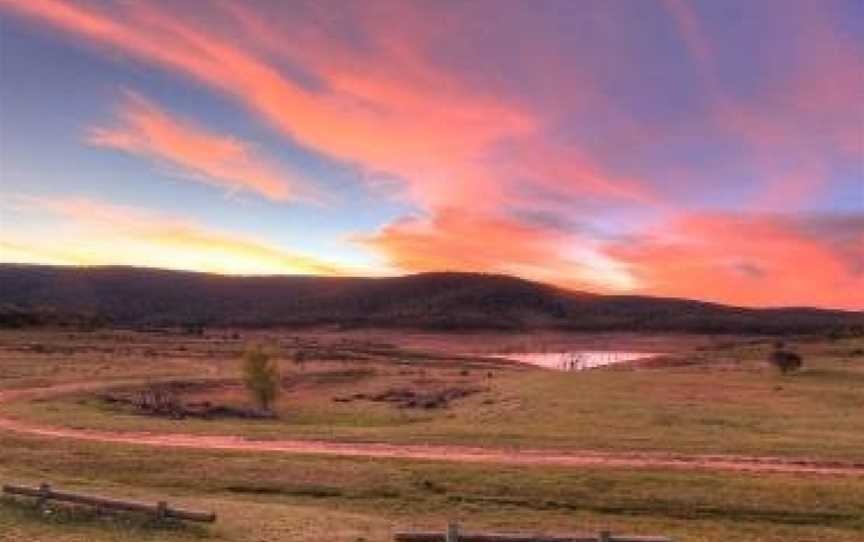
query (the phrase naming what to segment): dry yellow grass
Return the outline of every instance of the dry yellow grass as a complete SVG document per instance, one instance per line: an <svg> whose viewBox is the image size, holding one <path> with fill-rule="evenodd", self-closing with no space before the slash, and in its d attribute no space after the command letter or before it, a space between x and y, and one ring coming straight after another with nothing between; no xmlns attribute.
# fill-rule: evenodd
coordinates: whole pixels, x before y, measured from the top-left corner
<svg viewBox="0 0 864 542"><path fill-rule="evenodd" d="M827 539L848 542L864 539L864 487L859 478L693 472L646 469L626 470L523 467L179 450L54 440L0 433L0 478L21 482L48 480L65 487L121 497L152 499L166 495L172 502L220 512L218 524L204 528L158 529L133 518L98 518L86 513L39 515L25 504L0 504L0 540L56 541L221 540L241 542L271 540L338 541L387 540L393 527L435 527L454 517L478 529L578 531L611 527L617 531L670 535L682 540L706 542L733 540L780 542ZM567 374L497 369L490 394L471 397L438 412L403 412L384 404L332 402L332 396L397 384L419 376L398 372L425 363L426 378L483 379L486 374L472 367L470 376L461 375L462 365L420 355L414 349L369 356L360 362L337 359L311 361L305 373L328 372L359 364L376 369L375 377L317 382L285 396L286 419L276 423L173 421L120 415L81 397L8 405L19 416L51 423L122 428L243 433L261 438L289 435L401 441L428 441L509 446L532 442L550 446L631 450L771 452L860 459L862 358L849 354L864 345L859 341L801 343L809 367L802 374L782 379L759 364L768 345L739 343L687 355L695 365L646 370ZM69 381L116 380L164 377L224 378L235 374L245 339L172 337L118 333L69 335L56 333L8 332L0 334L0 390ZM319 350L340 357L339 336L316 335ZM411 365L392 365L408 358Z"/></svg>

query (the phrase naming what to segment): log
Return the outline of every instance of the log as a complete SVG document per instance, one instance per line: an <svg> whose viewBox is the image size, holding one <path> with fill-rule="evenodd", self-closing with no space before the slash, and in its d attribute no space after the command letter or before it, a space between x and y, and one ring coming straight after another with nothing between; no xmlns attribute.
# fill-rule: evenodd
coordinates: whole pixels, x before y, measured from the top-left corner
<svg viewBox="0 0 864 542"><path fill-rule="evenodd" d="M458 532L458 542L597 542L601 540L601 535L595 534L579 534L559 535L483 533ZM446 542L446 533L440 532L396 532L393 539L397 542ZM609 535L608 542L673 542L668 537L648 536Z"/></svg>
<svg viewBox="0 0 864 542"><path fill-rule="evenodd" d="M141 502L121 500L98 496L86 495L71 492L55 490L46 485L37 488L7 484L3 486L3 493L11 495L25 496L38 498L42 502L50 500L93 506L102 509L109 509L133 512L140 512L163 518L171 518L189 521L204 522L215 522L216 514L212 512L195 511L169 507L164 501L157 504L150 504Z"/></svg>

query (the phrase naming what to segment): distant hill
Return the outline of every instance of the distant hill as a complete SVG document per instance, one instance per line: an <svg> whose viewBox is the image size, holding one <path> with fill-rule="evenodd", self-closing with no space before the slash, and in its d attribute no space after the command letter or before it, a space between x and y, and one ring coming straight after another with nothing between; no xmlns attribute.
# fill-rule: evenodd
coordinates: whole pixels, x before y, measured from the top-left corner
<svg viewBox="0 0 864 542"><path fill-rule="evenodd" d="M246 277L128 267L76 267L0 264L0 326L55 325L183 326L194 325L225 327L302 326L333 324L345 327L373 326L449 330L500 329L541 329L758 333L812 333L843 329L864 329L864 313L803 308L749 309L689 300L580 293L503 275L444 272L388 278L362 278L295 276Z"/></svg>

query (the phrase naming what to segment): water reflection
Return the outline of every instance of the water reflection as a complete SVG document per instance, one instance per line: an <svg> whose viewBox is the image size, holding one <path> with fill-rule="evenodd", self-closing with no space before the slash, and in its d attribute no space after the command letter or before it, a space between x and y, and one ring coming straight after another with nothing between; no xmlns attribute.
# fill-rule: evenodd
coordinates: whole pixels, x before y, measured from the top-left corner
<svg viewBox="0 0 864 542"><path fill-rule="evenodd" d="M495 355L498 357L547 368L565 371L579 371L627 361L631 361L656 356L656 353L613 351L572 351L570 352L542 353L512 353Z"/></svg>

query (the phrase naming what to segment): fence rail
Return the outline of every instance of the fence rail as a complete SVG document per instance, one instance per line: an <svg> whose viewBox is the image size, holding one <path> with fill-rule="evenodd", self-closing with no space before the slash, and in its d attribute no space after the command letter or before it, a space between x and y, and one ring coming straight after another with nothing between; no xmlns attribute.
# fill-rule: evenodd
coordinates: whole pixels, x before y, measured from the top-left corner
<svg viewBox="0 0 864 542"><path fill-rule="evenodd" d="M121 500L98 496L86 495L65 491L53 490L49 484L43 484L38 487L32 487L6 484L2 489L4 494L37 498L37 502L41 505L50 500L93 506L99 509L104 509L144 513L152 515L158 519L165 519L170 518L189 521L204 522L214 522L217 515L213 512L194 511L169 507L165 500L154 504L132 501Z"/></svg>
<svg viewBox="0 0 864 542"><path fill-rule="evenodd" d="M446 532L394 532L394 542L673 542L670 538L659 536L614 535L606 530L596 534L539 535L525 534L505 534L460 532L457 524L451 523Z"/></svg>

